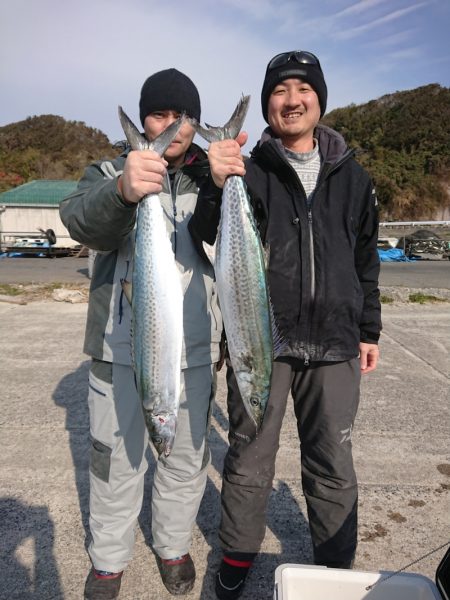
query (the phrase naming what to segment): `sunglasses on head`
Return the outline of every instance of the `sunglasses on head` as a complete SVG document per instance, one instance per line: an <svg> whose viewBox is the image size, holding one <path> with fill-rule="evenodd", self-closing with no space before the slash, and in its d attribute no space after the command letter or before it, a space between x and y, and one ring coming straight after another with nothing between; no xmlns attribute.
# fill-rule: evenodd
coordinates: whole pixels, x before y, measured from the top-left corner
<svg viewBox="0 0 450 600"><path fill-rule="evenodd" d="M318 58L313 54L307 51L291 51L287 52L284 52L277 55L269 61L266 72L268 72L273 69L286 64L290 61L295 61L301 64L305 64L316 65L322 71L320 63Z"/></svg>

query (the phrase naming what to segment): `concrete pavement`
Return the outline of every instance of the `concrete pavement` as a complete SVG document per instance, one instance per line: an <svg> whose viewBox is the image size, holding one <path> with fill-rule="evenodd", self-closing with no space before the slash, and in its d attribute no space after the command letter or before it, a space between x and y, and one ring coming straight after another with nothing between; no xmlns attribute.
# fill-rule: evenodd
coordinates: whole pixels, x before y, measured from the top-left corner
<svg viewBox="0 0 450 600"><path fill-rule="evenodd" d="M87 305L40 301L22 305L0 303L1 364L0 436L2 451L0 455L0 600L80 600L89 562L85 549L88 507L88 460L87 357L81 353ZM449 440L449 397L450 307L449 303L420 305L396 304L383 306L384 331L381 341L382 358L378 371L363 378L361 404L353 436L355 461L360 484L359 544L355 567L362 570L399 569L450 539L449 510L450 469ZM284 423L275 481L269 509L267 533L261 553L249 577L243 600L272 600L274 569L283 562L311 563L311 552L304 499L299 484L298 444L293 411L290 405ZM213 577L220 558L218 539L220 476L226 445L227 424L224 377L221 372L210 442L213 456L207 488L197 520L192 549L198 575L196 586L187 599L213 600ZM162 585L150 546L151 538L149 523L151 474L154 458L149 450L150 467L147 476L143 509L139 521L134 559L124 575L121 600L163 600L171 598ZM444 549L408 569L432 577Z"/></svg>
<svg viewBox="0 0 450 600"><path fill-rule="evenodd" d="M60 282L85 284L89 282L87 277L88 271L88 258L62 257L51 259L40 257L24 257L6 258L0 254L0 283L47 283ZM450 260L431 261L424 260L409 262L386 262L381 264L380 285L384 287L397 286L412 288L436 288L450 290Z"/></svg>

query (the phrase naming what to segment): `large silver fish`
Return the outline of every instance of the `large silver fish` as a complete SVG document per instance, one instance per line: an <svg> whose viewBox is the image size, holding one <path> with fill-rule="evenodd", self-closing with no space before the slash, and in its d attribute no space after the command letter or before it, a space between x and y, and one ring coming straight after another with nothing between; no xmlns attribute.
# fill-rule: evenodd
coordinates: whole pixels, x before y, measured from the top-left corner
<svg viewBox="0 0 450 600"><path fill-rule="evenodd" d="M180 394L180 380L183 322L183 297L180 273L176 264L173 250L167 233L163 210L157 195L148 195L141 200L138 207L132 285L123 281L123 286L132 308L132 356L138 394L142 403L146 424L152 441L159 454L169 455L174 443ZM152 149L162 156L177 134L184 121L183 117L174 122L159 136L150 142L144 138L119 106L119 117L130 146L135 150Z"/></svg>
<svg viewBox="0 0 450 600"><path fill-rule="evenodd" d="M274 342L278 344L278 337L274 328L267 283L266 270L266 257L251 207L243 178L238 176L229 176L225 182L222 195L221 214L216 243L214 264L219 298L231 361L246 411L255 424L257 432L262 423L269 396L274 352ZM224 127L197 126L197 132L209 142L237 137L248 109L250 97L245 95L240 101L230 119Z"/></svg>

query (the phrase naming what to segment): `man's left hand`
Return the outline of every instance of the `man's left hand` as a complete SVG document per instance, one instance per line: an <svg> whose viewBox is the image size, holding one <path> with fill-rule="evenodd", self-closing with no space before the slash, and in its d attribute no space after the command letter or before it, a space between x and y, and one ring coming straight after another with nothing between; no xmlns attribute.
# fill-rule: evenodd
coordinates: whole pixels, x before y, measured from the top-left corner
<svg viewBox="0 0 450 600"><path fill-rule="evenodd" d="M361 373L365 374L370 372L376 369L379 357L379 349L377 344L373 344L365 343L361 342L359 347L360 349L360 365Z"/></svg>

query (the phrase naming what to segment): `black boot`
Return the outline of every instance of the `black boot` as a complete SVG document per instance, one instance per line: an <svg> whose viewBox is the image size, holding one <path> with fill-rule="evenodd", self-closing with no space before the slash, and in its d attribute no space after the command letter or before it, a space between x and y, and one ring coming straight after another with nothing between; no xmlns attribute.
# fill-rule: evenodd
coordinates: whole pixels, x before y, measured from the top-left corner
<svg viewBox="0 0 450 600"><path fill-rule="evenodd" d="M248 553L226 552L223 558L219 569L216 574L215 591L216 595L219 600L235 600L239 598L243 591L247 575L257 553Z"/></svg>

